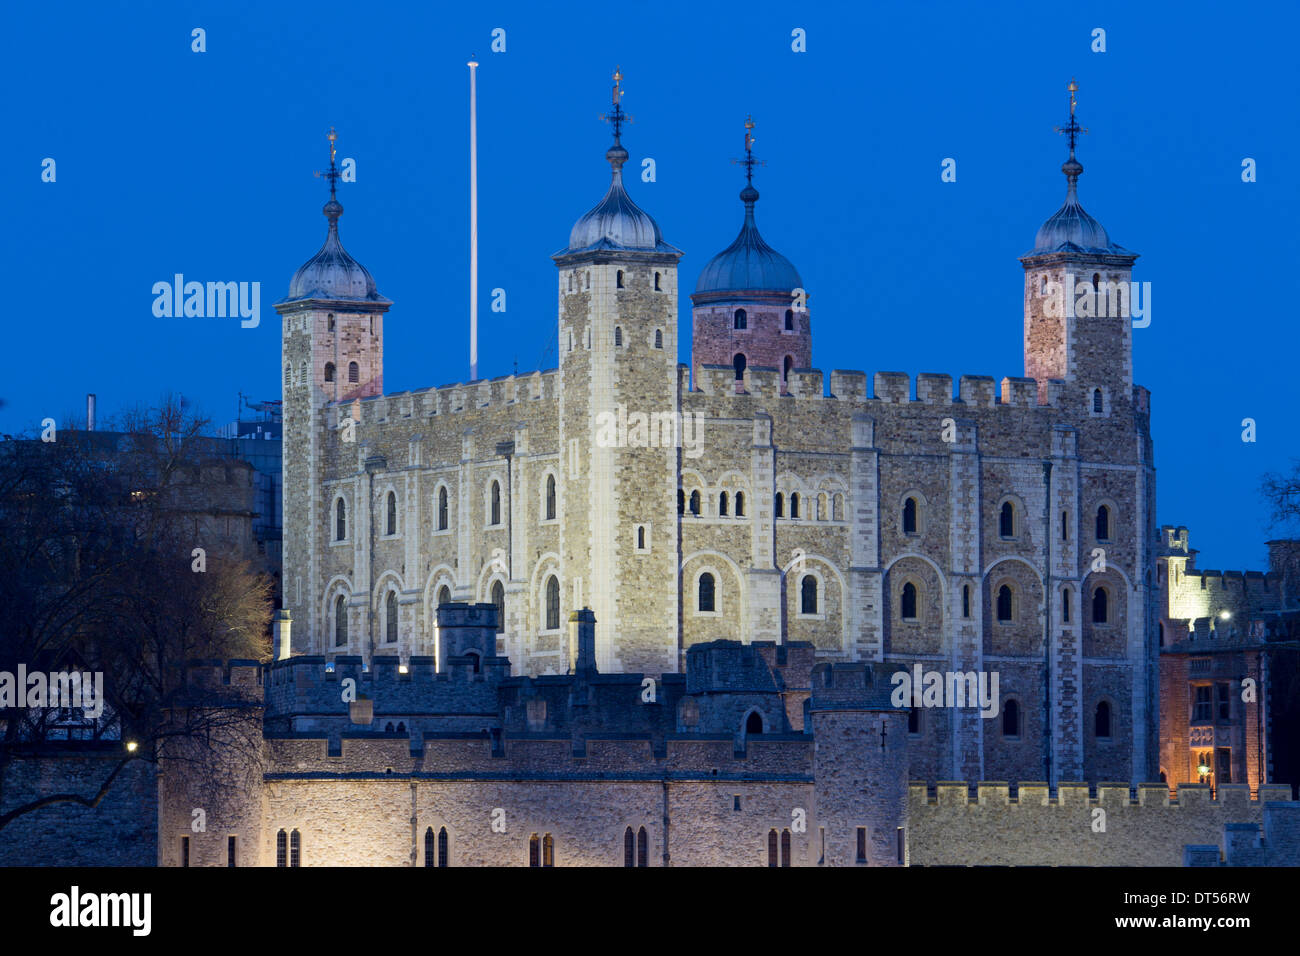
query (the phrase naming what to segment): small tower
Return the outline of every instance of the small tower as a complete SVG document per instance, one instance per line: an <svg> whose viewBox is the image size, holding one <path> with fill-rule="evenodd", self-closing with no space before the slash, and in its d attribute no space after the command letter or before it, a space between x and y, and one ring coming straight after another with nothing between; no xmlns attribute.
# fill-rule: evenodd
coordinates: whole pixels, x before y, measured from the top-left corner
<svg viewBox="0 0 1300 956"><path fill-rule="evenodd" d="M744 223L735 241L710 261L701 272L694 294L692 363L697 375L702 365L728 365L735 369L737 383L743 382L745 368L764 367L779 370L783 392L791 370L811 367L811 340L810 317L801 278L791 262L765 242L757 229L753 209L760 195L751 182L754 166L763 164L753 156L753 118L748 116L745 123L745 159L732 161L745 166L747 183L739 195L745 207Z"/></svg>
<svg viewBox="0 0 1300 956"><path fill-rule="evenodd" d="M565 571L561 604L571 609L588 607L602 625L595 638L595 656L600 672L635 671L658 674L678 669L676 632L678 556L675 507L680 441L677 371L677 264L682 252L664 241L656 221L633 202L623 186L622 169L630 156L621 143L621 127L630 119L621 109L621 72L615 71L611 111L604 117L613 126L614 142L606 154L613 176L604 198L573 225L568 246L552 256L558 268L560 388L561 548Z"/></svg>
<svg viewBox="0 0 1300 956"><path fill-rule="evenodd" d="M1077 82L1070 80L1069 123L1057 131L1068 136L1069 158L1061 167L1068 181L1065 203L1039 228L1033 250L1020 258L1025 271L1024 314L1025 375L1038 381L1039 402L1046 404L1048 380L1059 379L1067 381L1066 400L1087 414L1106 415L1131 407L1133 381L1129 290L1132 265L1138 255L1112 242L1103 226L1080 206L1076 186L1084 167L1074 158L1078 135L1088 131L1079 126L1075 117Z"/></svg>
<svg viewBox="0 0 1300 956"><path fill-rule="evenodd" d="M292 649L296 655L324 649L332 619L321 621L318 573L314 558L324 540L333 540L336 533L335 502L321 498L321 466L324 442L336 438L341 410L330 405L383 393L383 316L392 303L379 294L372 275L342 248L337 225L344 209L335 196L339 174L336 163L336 132L329 130L331 164L327 173L331 195L323 210L329 224L324 246L293 275L288 296L274 305L282 317L284 577L282 602L293 618ZM343 530L347 539L357 542L358 502L344 500Z"/></svg>

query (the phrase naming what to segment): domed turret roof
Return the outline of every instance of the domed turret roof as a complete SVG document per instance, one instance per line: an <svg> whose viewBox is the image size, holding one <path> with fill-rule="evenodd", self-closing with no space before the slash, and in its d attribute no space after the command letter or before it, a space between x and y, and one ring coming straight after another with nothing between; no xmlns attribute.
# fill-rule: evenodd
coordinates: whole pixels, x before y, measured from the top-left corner
<svg viewBox="0 0 1300 956"><path fill-rule="evenodd" d="M1077 196L1077 180L1084 167L1071 157L1062 167L1068 179L1067 197L1061 208L1044 222L1037 232L1034 249L1027 255L1039 255L1056 252L1076 252L1101 255L1132 255L1128 250L1111 241L1105 228L1080 205Z"/></svg>
<svg viewBox="0 0 1300 956"><path fill-rule="evenodd" d="M755 291L791 293L794 289L802 287L802 281L797 270L791 262L767 243L760 234L755 223L754 206L759 197L758 191L751 185L747 185L739 195L745 206L745 219L738 236L727 248L715 256L703 269L697 282L695 293Z"/></svg>
<svg viewBox="0 0 1300 956"><path fill-rule="evenodd" d="M344 208L332 195L322 210L329 221L327 237L321 249L297 270L291 281L287 301L302 299L353 300L369 302L387 302L378 292L375 281L371 274L342 247L338 233L338 220Z"/></svg>
<svg viewBox="0 0 1300 956"><path fill-rule="evenodd" d="M568 246L559 255L603 250L668 252L675 253L680 252L664 241L659 226L651 216L634 203L624 188L621 170L628 157L627 151L617 142L607 151L606 158L612 166L612 182L603 199L575 223L572 229Z"/></svg>

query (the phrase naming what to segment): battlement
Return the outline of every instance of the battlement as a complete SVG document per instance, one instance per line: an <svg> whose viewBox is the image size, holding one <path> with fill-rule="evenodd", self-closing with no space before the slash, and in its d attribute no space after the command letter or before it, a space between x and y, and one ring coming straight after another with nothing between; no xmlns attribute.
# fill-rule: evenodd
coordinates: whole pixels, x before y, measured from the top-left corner
<svg viewBox="0 0 1300 956"><path fill-rule="evenodd" d="M401 418L426 418L491 407L509 406L534 401L553 401L558 399L558 368L519 375L511 375L475 381L393 393L334 403L330 406L341 415L352 409L353 417L361 424L378 424Z"/></svg>
<svg viewBox="0 0 1300 956"><path fill-rule="evenodd" d="M874 662L823 662L814 666L811 677L810 711L847 710L903 710L891 702L894 687L891 678L898 665Z"/></svg>
<svg viewBox="0 0 1300 956"><path fill-rule="evenodd" d="M1132 787L1127 783L1098 783L1094 794L1088 783L1059 783L1054 792L1046 782L1023 782L1017 785L1015 797L1011 795L1012 783L997 781L981 781L973 786L963 781L939 781L932 789L924 782L913 781L908 785L912 806L957 806L1088 807L1146 807L1181 808L1221 807L1228 809L1243 809L1271 802L1291 802L1291 787L1285 784L1260 786L1256 799L1251 799L1249 786L1245 784L1221 784L1214 793L1207 784L1183 784L1172 791L1166 783L1145 783Z"/></svg>
<svg viewBox="0 0 1300 956"><path fill-rule="evenodd" d="M815 657L815 649L810 642L794 642L778 645L774 642L757 642L746 644L731 640L716 640L711 642L693 644L687 651L686 670L686 694L698 694L723 692L773 694L786 688L806 688Z"/></svg>

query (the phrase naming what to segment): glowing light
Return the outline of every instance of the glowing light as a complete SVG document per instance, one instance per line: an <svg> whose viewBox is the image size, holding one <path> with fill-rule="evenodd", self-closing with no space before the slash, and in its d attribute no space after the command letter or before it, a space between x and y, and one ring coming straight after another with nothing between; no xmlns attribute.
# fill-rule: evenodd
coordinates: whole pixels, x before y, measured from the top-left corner
<svg viewBox="0 0 1300 956"><path fill-rule="evenodd" d="M129 741L126 745L128 752L133 753L137 751L138 747L138 743L134 741Z"/></svg>
<svg viewBox="0 0 1300 956"><path fill-rule="evenodd" d="M1227 620L1231 618L1231 612L1227 610L1223 610L1219 615L1221 620Z"/></svg>
<svg viewBox="0 0 1300 956"><path fill-rule="evenodd" d="M408 666L405 664L399 664L399 674L408 674Z"/></svg>
<svg viewBox="0 0 1300 956"><path fill-rule="evenodd" d="M1207 764L1202 764L1197 767L1198 771L1201 776L1208 776L1210 772L1210 768Z"/></svg>

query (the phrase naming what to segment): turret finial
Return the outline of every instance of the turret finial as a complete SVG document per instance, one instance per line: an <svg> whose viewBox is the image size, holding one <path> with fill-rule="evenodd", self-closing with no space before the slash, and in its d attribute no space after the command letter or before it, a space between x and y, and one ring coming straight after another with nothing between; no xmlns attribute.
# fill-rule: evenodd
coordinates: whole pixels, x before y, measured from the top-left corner
<svg viewBox="0 0 1300 956"><path fill-rule="evenodd" d="M330 189L330 198L323 210L330 222L331 228L336 226L338 218L343 213L343 208L336 198L336 185L340 177L336 162L336 144L338 136L335 130L332 126L326 136L329 141L330 159L330 169L324 172L318 171L313 175L319 178L323 177L329 181Z"/></svg>
<svg viewBox="0 0 1300 956"><path fill-rule="evenodd" d="M756 140L752 133L756 125L751 115L747 115L744 125L746 130L744 139L745 149L745 159L731 159L732 164L744 165L746 172L747 184L752 185L752 176L754 167L767 165L764 161L758 160L753 156L753 146Z"/></svg>
<svg viewBox="0 0 1300 956"><path fill-rule="evenodd" d="M1066 174L1070 191L1073 192L1077 185L1078 176L1082 173L1084 167L1075 159L1075 150L1079 134L1088 134L1088 129L1080 126L1077 121L1076 116L1077 99L1075 95L1079 88L1076 80L1072 78L1067 87L1069 94L1069 119L1067 125L1055 127L1056 133L1067 135L1069 147L1069 158L1062 167L1062 171Z"/></svg>

